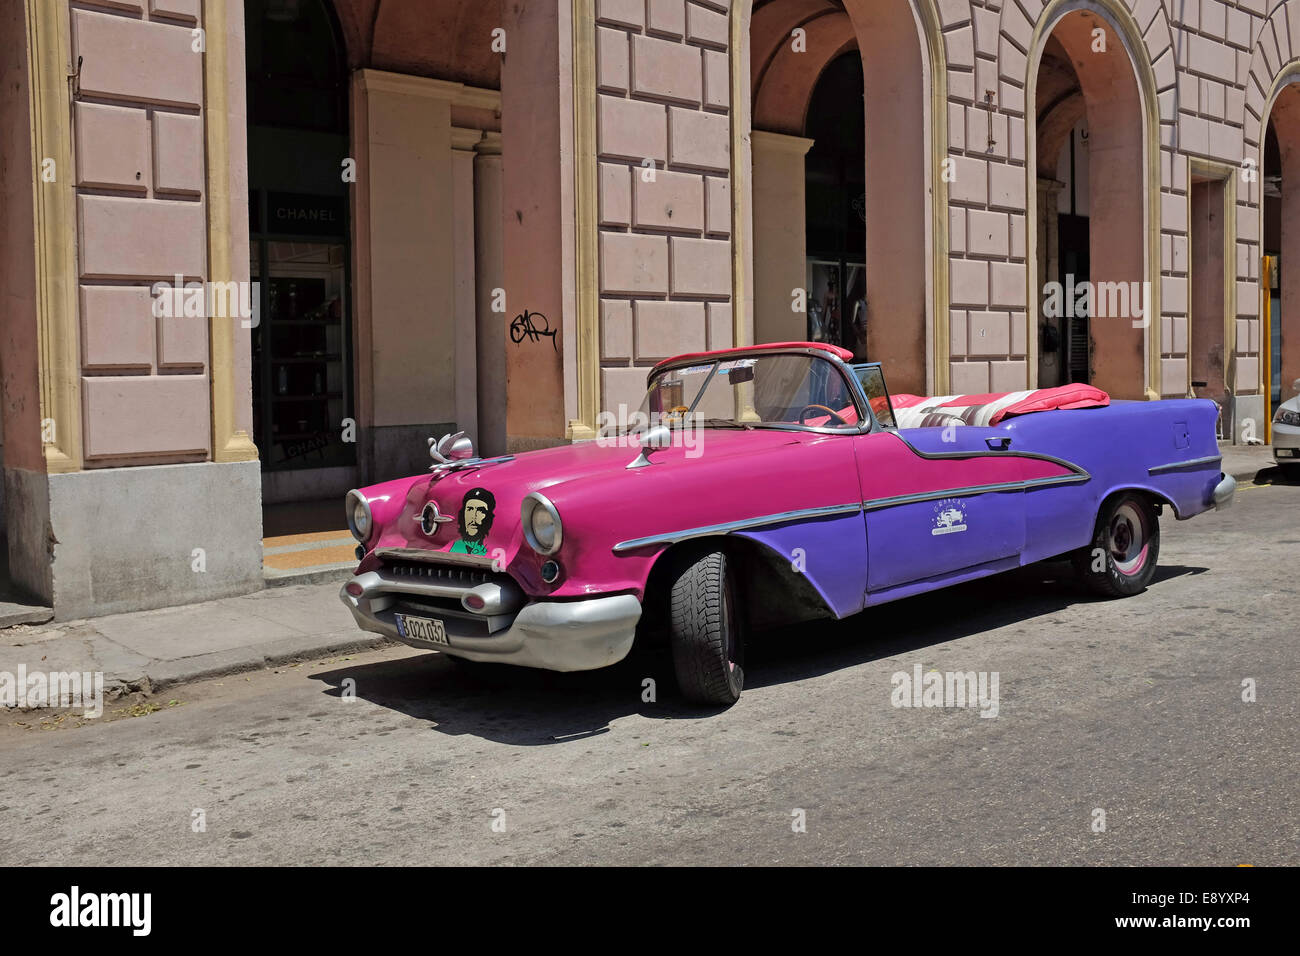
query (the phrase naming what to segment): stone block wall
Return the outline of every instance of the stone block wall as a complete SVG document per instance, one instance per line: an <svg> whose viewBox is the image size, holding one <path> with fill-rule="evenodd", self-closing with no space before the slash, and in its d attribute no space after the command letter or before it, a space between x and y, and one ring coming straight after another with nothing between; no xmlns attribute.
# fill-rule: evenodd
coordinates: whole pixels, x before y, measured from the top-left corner
<svg viewBox="0 0 1300 956"><path fill-rule="evenodd" d="M717 0L596 0L596 42L600 329L603 408L640 405L647 369L658 360L677 353L729 346L732 342L731 286L730 101L728 3Z"/></svg>
<svg viewBox="0 0 1300 956"><path fill-rule="evenodd" d="M1233 177L1234 276L1235 391L1240 397L1260 392L1262 348L1259 291L1262 139L1274 86L1300 62L1300 0L1081 0L1063 3L1040 0L902 0L939 26L928 42L942 51L943 68L931 80L943 91L949 166L946 236L938 236L936 254L948 264L948 309L930 321L948 323L950 389L961 393L1023 388L1036 378L1031 302L1029 214L1027 87L1050 21L1065 11L1088 10L1114 24L1129 45L1135 77L1154 122L1142 132L1158 195L1143 209L1144 251L1162 308L1150 331L1159 351L1153 362L1161 397L1186 396L1190 386L1188 350L1198 348L1190 323L1189 184L1195 175ZM597 5L602 405L612 407L640 391L642 368L670 352L725 345L729 334L728 219L729 68L727 17L747 23L752 3L705 0L600 0ZM648 158L657 170L655 183L641 182L641 163ZM808 0L808 15L829 4Z"/></svg>

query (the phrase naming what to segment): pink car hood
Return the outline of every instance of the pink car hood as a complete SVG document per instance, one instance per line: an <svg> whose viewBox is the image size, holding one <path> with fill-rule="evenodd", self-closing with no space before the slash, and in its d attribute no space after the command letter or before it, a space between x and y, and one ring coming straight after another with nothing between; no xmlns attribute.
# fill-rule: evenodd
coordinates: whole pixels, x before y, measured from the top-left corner
<svg viewBox="0 0 1300 956"><path fill-rule="evenodd" d="M380 566L374 550L401 548L455 553L508 572L530 593L558 598L641 590L658 549L616 556L611 549L618 542L647 535L719 523L760 513L838 503L856 498L857 484L850 443L836 436L770 429L709 429L693 433L699 447L674 446L652 452L650 467L627 469L641 450L635 443L587 442L521 454L508 461L463 470L411 477L361 489L371 504L375 529L358 573ZM520 521L521 500L531 492L540 492L555 504L563 523L563 544L555 556L563 571L554 585L543 584L539 571L544 559L525 542ZM448 520L439 524L431 537L422 533L419 516L431 500ZM465 522L466 513L487 518L476 527ZM792 462L785 454L797 452L800 457ZM835 476L818 467L819 458Z"/></svg>

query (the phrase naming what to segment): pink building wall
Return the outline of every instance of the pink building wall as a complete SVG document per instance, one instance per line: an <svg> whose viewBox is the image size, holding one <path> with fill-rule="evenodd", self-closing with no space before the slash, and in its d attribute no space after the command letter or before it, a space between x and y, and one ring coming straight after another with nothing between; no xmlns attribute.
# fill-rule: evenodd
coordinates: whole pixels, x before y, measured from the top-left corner
<svg viewBox="0 0 1300 956"><path fill-rule="evenodd" d="M79 291L85 456L87 465L202 460L210 453L211 439L207 320L202 317L154 318L150 284L182 274L187 282L207 279L205 188L203 55L195 49L200 7L198 0L107 3L70 7L72 62L82 61L73 119L78 215Z"/></svg>

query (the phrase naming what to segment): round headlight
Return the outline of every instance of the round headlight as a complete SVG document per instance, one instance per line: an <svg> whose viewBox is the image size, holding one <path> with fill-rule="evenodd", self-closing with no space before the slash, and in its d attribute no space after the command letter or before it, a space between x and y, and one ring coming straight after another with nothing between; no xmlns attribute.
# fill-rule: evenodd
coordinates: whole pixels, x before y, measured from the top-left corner
<svg viewBox="0 0 1300 956"><path fill-rule="evenodd" d="M558 527L553 516L545 508L534 508L531 519L531 528L533 535L541 550L549 552L554 549L557 537Z"/></svg>
<svg viewBox="0 0 1300 956"><path fill-rule="evenodd" d="M525 536L530 546L537 552L547 555L553 554L559 549L562 542L562 525L558 512L553 504L543 496L538 494L530 494L523 501L521 518Z"/></svg>
<svg viewBox="0 0 1300 956"><path fill-rule="evenodd" d="M369 538L372 528L372 518L369 503L360 493L354 490L348 493L346 510L349 529L355 538L363 543Z"/></svg>

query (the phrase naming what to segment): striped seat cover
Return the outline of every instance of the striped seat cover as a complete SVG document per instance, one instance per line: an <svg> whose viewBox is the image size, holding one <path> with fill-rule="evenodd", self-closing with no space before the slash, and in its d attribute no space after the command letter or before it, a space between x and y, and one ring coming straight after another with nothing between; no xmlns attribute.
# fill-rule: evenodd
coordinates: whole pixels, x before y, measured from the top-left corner
<svg viewBox="0 0 1300 956"><path fill-rule="evenodd" d="M969 425L984 426L995 425L1007 417L1045 410L1103 407L1111 403L1108 394L1092 386L1081 383L1051 388L999 393L930 397L902 394L892 396L893 411L899 428L944 427L951 425Z"/></svg>

